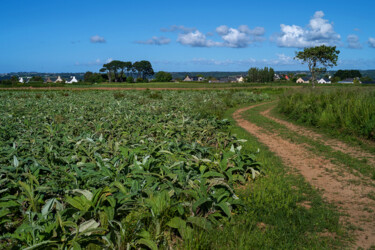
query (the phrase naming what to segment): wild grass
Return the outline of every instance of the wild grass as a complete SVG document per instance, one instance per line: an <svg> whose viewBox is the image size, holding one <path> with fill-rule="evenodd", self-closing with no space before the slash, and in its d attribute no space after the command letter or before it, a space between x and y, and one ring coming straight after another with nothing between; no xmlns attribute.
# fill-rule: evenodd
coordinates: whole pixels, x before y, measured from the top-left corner
<svg viewBox="0 0 375 250"><path fill-rule="evenodd" d="M338 133L353 135L375 140L375 88L335 88L333 89L307 89L289 92L281 96L278 105L278 110L289 118L299 122L318 127L334 130Z"/></svg>

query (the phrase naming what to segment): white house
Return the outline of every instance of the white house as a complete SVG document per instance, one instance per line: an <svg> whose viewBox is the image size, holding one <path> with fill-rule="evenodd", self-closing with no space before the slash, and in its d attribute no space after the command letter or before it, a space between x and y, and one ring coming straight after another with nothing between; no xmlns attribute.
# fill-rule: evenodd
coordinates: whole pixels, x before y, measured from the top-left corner
<svg viewBox="0 0 375 250"><path fill-rule="evenodd" d="M309 83L309 78L305 77L301 77L297 79L296 83Z"/></svg>
<svg viewBox="0 0 375 250"><path fill-rule="evenodd" d="M239 76L241 77L237 77L236 81L239 83L243 83L245 79L244 78L243 76Z"/></svg>
<svg viewBox="0 0 375 250"><path fill-rule="evenodd" d="M24 81L23 77L19 77L18 83L19 82L20 83L24 83Z"/></svg>
<svg viewBox="0 0 375 250"><path fill-rule="evenodd" d="M76 83L79 81L74 77L76 76L71 76L71 80L66 82L68 84Z"/></svg>
<svg viewBox="0 0 375 250"><path fill-rule="evenodd" d="M191 82L189 81L194 81L188 76L187 75L183 81L186 81L184 82L188 81Z"/></svg>
<svg viewBox="0 0 375 250"><path fill-rule="evenodd" d="M63 82L63 81L59 75L58 77L55 82L55 83L62 82Z"/></svg>
<svg viewBox="0 0 375 250"><path fill-rule="evenodd" d="M318 83L321 84L330 84L331 82L331 80L326 78L322 78L318 80Z"/></svg>

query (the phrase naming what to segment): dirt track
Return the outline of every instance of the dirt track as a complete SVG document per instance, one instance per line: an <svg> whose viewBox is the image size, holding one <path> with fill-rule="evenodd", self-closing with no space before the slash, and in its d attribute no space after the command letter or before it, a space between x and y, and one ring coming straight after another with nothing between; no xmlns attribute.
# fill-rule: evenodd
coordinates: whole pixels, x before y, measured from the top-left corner
<svg viewBox="0 0 375 250"><path fill-rule="evenodd" d="M333 164L330 160L318 155L314 154L302 145L294 143L282 138L277 134L273 132L267 131L244 118L244 112L248 110L264 104L258 104L252 106L240 109L235 112L233 116L239 126L243 128L258 139L262 143L268 147L274 153L281 158L284 164L298 171L311 184L318 189L322 191L323 197L329 202L334 204L344 213L348 215L341 218L342 223L348 222L356 227L355 233L356 237L355 248L360 247L367 249L375 244L375 214L370 210L375 208L375 200L369 198L367 194L375 192L374 186L363 184L361 177L354 176L338 164ZM268 110L260 114L286 126L288 129L298 131L301 133L307 133L300 127L272 117L271 117ZM350 148L341 145L336 145L344 152L349 153ZM334 147L336 143L335 141L330 141L326 144ZM311 136L319 137L323 136L315 133ZM366 156L366 152L362 152L361 156ZM375 184L374 180L366 180L371 182Z"/></svg>

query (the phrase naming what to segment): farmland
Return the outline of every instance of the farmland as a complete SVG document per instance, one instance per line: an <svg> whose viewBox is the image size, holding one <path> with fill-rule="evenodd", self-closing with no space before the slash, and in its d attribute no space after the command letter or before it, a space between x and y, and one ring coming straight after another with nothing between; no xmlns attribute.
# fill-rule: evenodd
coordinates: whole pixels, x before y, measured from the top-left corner
<svg viewBox="0 0 375 250"><path fill-rule="evenodd" d="M267 88L255 90L167 91L146 90L142 91L57 91L25 90L0 92L0 174L1 178L0 187L0 246L7 249L28 247L32 249L59 248L108 248L112 249L159 248L209 249L214 248L236 249L241 248L331 248L350 244L352 238L340 223L338 211L335 206L324 201L319 191L315 189L300 176L289 169L294 163L285 162L281 156L270 151L266 142L234 125L239 118L232 119L232 113L241 106L258 105L269 107L284 90ZM247 119L271 131L276 130L255 112ZM360 172L371 177L372 172L366 163L353 161ZM260 129L257 134L264 135Z"/></svg>

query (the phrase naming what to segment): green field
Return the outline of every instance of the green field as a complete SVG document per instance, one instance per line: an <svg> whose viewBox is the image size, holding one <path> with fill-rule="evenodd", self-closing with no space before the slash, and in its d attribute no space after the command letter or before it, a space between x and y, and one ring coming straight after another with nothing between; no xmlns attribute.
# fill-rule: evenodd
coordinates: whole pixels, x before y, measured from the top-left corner
<svg viewBox="0 0 375 250"><path fill-rule="evenodd" d="M289 174L286 167L252 137L233 125L230 115L234 107L269 100L278 90L268 89L264 93L245 91L64 91L0 91L0 173L1 177L0 188L0 246L5 249L24 248L36 249L73 248L111 249L140 248L162 248L173 247L190 249L231 248L322 248L329 248L341 245L340 237L344 235L333 207L323 202L319 194L300 177ZM335 232L339 238L321 237L320 233ZM308 210L298 204L305 201L311 202L313 208Z"/></svg>

